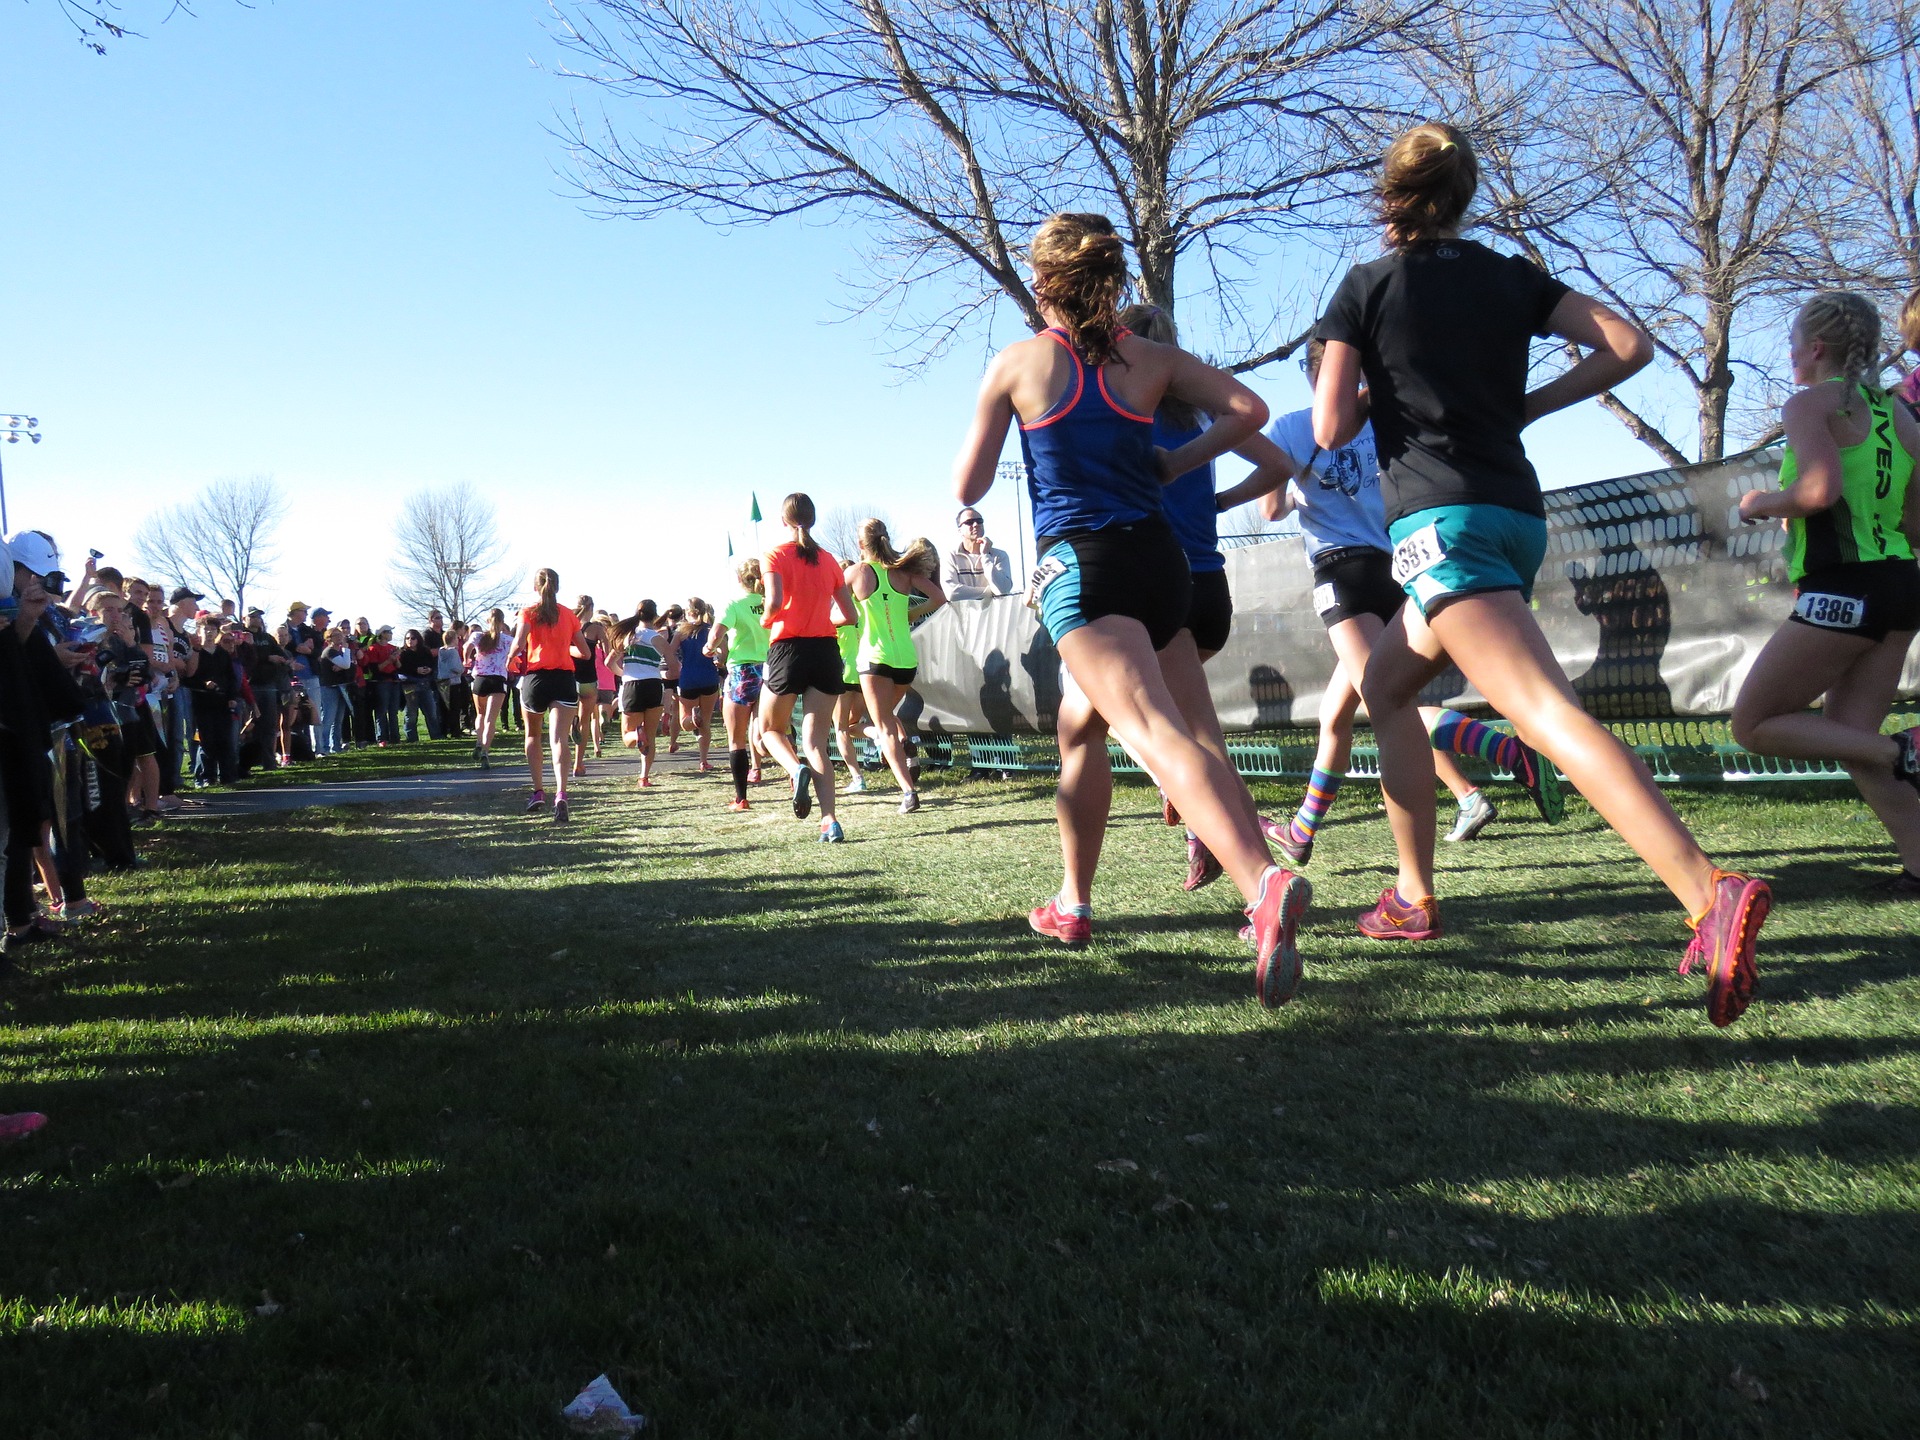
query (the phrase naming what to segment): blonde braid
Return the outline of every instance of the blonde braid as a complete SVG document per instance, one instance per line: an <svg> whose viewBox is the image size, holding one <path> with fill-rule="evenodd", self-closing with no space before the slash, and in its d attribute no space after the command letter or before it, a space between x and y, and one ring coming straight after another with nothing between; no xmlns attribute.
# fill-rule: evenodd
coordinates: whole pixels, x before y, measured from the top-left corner
<svg viewBox="0 0 1920 1440"><path fill-rule="evenodd" d="M1803 340L1824 342L1834 354L1842 376L1848 383L1848 397L1841 413L1851 414L1851 403L1855 388L1870 395L1878 394L1881 319L1877 310L1868 300L1851 292L1827 291L1816 294L1804 304L1795 322Z"/></svg>

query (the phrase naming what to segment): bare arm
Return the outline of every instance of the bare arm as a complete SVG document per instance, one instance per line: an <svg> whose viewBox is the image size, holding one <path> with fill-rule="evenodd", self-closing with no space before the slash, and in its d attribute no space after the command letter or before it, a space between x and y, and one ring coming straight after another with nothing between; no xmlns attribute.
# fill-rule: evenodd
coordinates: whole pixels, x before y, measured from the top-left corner
<svg viewBox="0 0 1920 1440"><path fill-rule="evenodd" d="M508 666L523 655L528 641L528 628L524 617L515 627L512 644L508 656Z"/></svg>
<svg viewBox="0 0 1920 1440"><path fill-rule="evenodd" d="M1782 411L1783 426L1798 463L1798 477L1793 485L1783 490L1752 490L1741 497L1739 509L1742 520L1805 518L1830 508L1841 495L1842 466L1839 448L1827 421L1835 406L1835 393L1831 385L1802 390L1790 397Z"/></svg>
<svg viewBox="0 0 1920 1440"><path fill-rule="evenodd" d="M765 576L765 603L761 618L762 627L771 630L776 615L783 603L783 583L778 573L769 569Z"/></svg>
<svg viewBox="0 0 1920 1440"><path fill-rule="evenodd" d="M856 606L847 583L843 581L834 594L830 615L836 625L858 625L859 619Z"/></svg>
<svg viewBox="0 0 1920 1440"><path fill-rule="evenodd" d="M1254 463L1256 469L1240 483L1216 495L1216 511L1224 512L1247 502L1279 492L1283 495L1286 484L1297 472L1289 456L1263 434L1257 434L1233 453Z"/></svg>
<svg viewBox="0 0 1920 1440"><path fill-rule="evenodd" d="M1165 394L1184 401L1214 418L1212 423L1192 440L1171 452L1162 453L1162 480L1175 478L1257 438L1269 415L1268 407L1256 393L1230 375L1179 349L1170 347L1173 359Z"/></svg>
<svg viewBox="0 0 1920 1440"><path fill-rule="evenodd" d="M1905 404L1896 399L1892 405L1897 438L1909 456L1920 462L1920 423ZM1901 530L1912 545L1920 546L1920 482L1920 472L1909 481L1903 507Z"/></svg>
<svg viewBox="0 0 1920 1440"><path fill-rule="evenodd" d="M703 652L718 665L723 665L730 646L730 638L727 626L717 621L712 626L709 641Z"/></svg>
<svg viewBox="0 0 1920 1440"><path fill-rule="evenodd" d="M909 605L909 623L916 623L947 603L947 597L936 577L914 576L911 588L925 598L926 603Z"/></svg>
<svg viewBox="0 0 1920 1440"><path fill-rule="evenodd" d="M1314 442L1325 451L1338 450L1351 442L1370 418L1370 396L1364 385L1359 350L1345 341L1326 342L1316 384L1312 412Z"/></svg>
<svg viewBox="0 0 1920 1440"><path fill-rule="evenodd" d="M979 392L974 418L954 464L953 475L955 494L962 504L973 505L988 493L1015 413L1011 398L1011 383L1014 367L1010 350L1002 352L990 365Z"/></svg>
<svg viewBox="0 0 1920 1440"><path fill-rule="evenodd" d="M1588 351L1574 366L1525 397L1525 424L1611 390L1646 366L1654 356L1651 340L1645 333L1595 298L1571 291L1557 303L1548 321L1551 334L1573 342Z"/></svg>

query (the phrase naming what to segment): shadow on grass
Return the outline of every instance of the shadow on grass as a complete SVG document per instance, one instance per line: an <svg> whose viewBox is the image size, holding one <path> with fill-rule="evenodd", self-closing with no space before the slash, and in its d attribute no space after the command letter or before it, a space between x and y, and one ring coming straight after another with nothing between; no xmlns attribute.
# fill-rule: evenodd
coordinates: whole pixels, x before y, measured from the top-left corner
<svg viewBox="0 0 1920 1440"><path fill-rule="evenodd" d="M701 863L750 853L783 871L798 858L727 832L675 847L687 868L657 878L621 872L605 834L522 830L516 817L427 813L283 827L266 856L205 870L258 828L168 840L175 871L141 881L156 894L197 873L212 887L118 921L19 998L17 1020L48 1035L0 1037L0 1065L57 1072L30 1090L57 1127L0 1163L0 1295L15 1300L0 1376L23 1433L231 1434L550 1435L570 1393L601 1369L680 1435L887 1436L918 1414L925 1434L1255 1434L1363 1434L1584 1435L1911 1434L1920 1424L1912 1325L1920 1308L1920 1232L1909 1189L1920 1111L1848 1100L1762 1121L1715 1112L1664 1114L1581 1098L1596 1079L1907 1066L1912 1037L1667 1034L1638 1006L1530 1011L1490 979L1484 1008L1396 1017L1379 968L1331 962L1300 1005L1273 1017L1254 1009L1226 913L1160 915L1077 955L1039 941L1016 915L928 924L900 879L863 860L826 874L702 873ZM227 1324L185 1334L119 1317L134 1302L220 1304ZM1444 1028L1594 1019L1615 1028L1550 1045ZM1474 927L1517 934L1526 907L1477 900ZM1467 942L1389 968L1476 964ZM30 1324L62 1302L93 1308L92 1322ZM1765 1406L1728 1384L1735 1371L1765 1383ZM296 876L355 892L285 893ZM154 994L64 994L110 981Z"/></svg>

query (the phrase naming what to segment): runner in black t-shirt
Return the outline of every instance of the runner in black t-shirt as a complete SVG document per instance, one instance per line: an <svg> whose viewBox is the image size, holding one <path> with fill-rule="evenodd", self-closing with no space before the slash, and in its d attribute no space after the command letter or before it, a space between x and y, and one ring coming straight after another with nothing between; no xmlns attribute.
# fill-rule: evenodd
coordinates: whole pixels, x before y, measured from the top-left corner
<svg viewBox="0 0 1920 1440"><path fill-rule="evenodd" d="M1426 939L1441 932L1433 890L1434 774L1430 745L1416 707L1420 691L1450 659L1529 744L1550 758L1683 903L1696 933L1680 971L1706 964L1709 1018L1722 1027L1742 1014L1755 987L1754 942L1772 901L1765 883L1714 867L1629 748L1584 712L1528 607L1535 575L1547 549L1544 505L1519 435L1528 423L1620 384L1652 358L1649 338L1598 301L1573 292L1531 264L1459 238L1459 228L1477 187L1477 165L1465 137L1451 126L1424 123L1398 138L1386 154L1379 190L1389 254L1348 272L1318 328L1326 347L1314 399L1315 442L1330 450L1350 441L1370 415L1383 468L1394 577L1411 597L1374 646L1362 687L1380 744L1383 786L1399 853L1399 876L1359 927L1374 938ZM1569 369L1536 390L1527 389L1532 340L1557 335L1588 352Z"/></svg>

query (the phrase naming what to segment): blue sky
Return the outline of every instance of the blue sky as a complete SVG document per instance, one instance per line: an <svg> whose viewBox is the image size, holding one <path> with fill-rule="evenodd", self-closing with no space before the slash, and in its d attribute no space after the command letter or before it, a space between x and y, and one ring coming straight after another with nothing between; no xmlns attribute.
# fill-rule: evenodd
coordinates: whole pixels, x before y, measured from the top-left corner
<svg viewBox="0 0 1920 1440"><path fill-rule="evenodd" d="M274 572L253 598L271 609L291 598L403 621L384 592L400 498L423 485L471 483L495 502L516 561L559 568L564 586L624 609L638 599L730 594L727 537L744 550L749 492L770 512L782 493L805 488L822 506L883 507L901 533L951 537L949 471L986 353L983 341L903 384L871 322L841 320L842 279L860 263L845 228L819 224L720 232L692 221L593 220L565 195L563 150L545 128L572 97L538 0L265 0L253 10L214 1L98 58L79 47L52 0L5 0L9 57L0 110L8 158L8 223L0 229L0 408L39 415L46 442L2 448L10 524L52 530L76 565L89 544L126 563L141 519L219 476L273 475L293 500ZM1529 447L1550 485L1651 468L1653 458L1592 407L1529 431ZM1278 412L1306 403L1305 382L1289 364L1251 379ZM984 505L994 532L1012 548L1013 500L998 489Z"/></svg>

